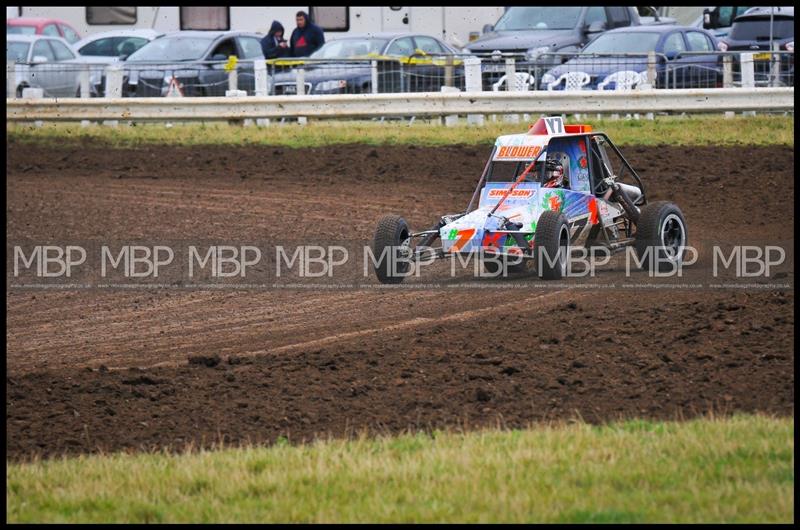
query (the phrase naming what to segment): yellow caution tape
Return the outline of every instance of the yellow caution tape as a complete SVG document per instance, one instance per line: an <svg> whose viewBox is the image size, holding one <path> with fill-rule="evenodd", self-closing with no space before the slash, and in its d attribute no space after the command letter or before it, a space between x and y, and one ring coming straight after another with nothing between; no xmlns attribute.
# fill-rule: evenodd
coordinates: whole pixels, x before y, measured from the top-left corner
<svg viewBox="0 0 800 530"><path fill-rule="evenodd" d="M380 60L398 62L402 64L448 66L448 59L444 57L433 57L422 52L423 57L418 57L414 56L408 57L403 57L380 55L373 52L366 55L349 57L350 60L357 60L361 59L368 60ZM268 59L267 64L275 66L299 66L309 64L318 64L315 62L310 63L304 60L298 59ZM463 61L459 59L452 59L451 65L455 66L463 64ZM335 60L330 61L335 63Z"/></svg>

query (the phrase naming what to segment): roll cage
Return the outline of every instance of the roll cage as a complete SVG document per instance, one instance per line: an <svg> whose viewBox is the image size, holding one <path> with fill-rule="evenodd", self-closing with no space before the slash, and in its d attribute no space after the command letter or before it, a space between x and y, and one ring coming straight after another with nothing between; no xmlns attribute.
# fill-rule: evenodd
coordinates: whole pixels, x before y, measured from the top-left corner
<svg viewBox="0 0 800 530"><path fill-rule="evenodd" d="M570 136L578 141L586 142L586 151L589 161L589 180L592 192L595 196L603 196L609 187L604 180L609 177L621 179L629 172L642 193L642 204L646 204L647 200L644 185L640 177L619 150L605 133L597 132ZM488 180L492 176L493 162L497 146L494 146L483 172L465 212L470 213L481 190ZM623 164L619 174L614 174L612 165L605 148L606 144L610 147ZM519 162L515 174L518 175L531 163L539 164L544 162L544 158L538 156L535 160ZM538 168L534 168L534 175L539 178Z"/></svg>

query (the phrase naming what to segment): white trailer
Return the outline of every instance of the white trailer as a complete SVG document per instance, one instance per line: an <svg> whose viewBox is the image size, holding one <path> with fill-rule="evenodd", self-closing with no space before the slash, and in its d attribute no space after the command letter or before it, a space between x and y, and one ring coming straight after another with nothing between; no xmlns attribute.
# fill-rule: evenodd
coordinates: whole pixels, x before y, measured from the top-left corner
<svg viewBox="0 0 800 530"><path fill-rule="evenodd" d="M29 7L7 8L7 19L14 16L55 18L67 22L83 36L98 32L117 29L150 28L163 31L172 31L193 29L206 30L240 30L266 33L274 19L280 21L286 29L287 39L295 25L295 13L300 10L309 12L313 21L321 26L328 40L351 34L390 31L423 33L433 35L459 47L467 44L471 38L477 37L485 24L494 24L504 11L505 7L362 7L312 7L306 6L284 7L88 7Z"/></svg>

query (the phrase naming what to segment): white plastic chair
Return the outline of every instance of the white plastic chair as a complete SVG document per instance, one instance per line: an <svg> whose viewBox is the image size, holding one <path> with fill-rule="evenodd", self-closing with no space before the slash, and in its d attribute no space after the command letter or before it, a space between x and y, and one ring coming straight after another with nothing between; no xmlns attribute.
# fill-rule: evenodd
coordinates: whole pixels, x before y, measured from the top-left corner
<svg viewBox="0 0 800 530"><path fill-rule="evenodd" d="M564 91L582 90L582 88L590 83L591 79L588 73L580 71L571 71L563 74L557 79L547 85L547 90L552 90L557 86L564 82Z"/></svg>
<svg viewBox="0 0 800 530"><path fill-rule="evenodd" d="M515 72L515 81L514 90L519 91L529 91L535 84L535 77L527 72ZM498 81L492 85L492 90L496 92L500 91L503 84L507 84L507 74L502 75ZM515 122L519 119L519 115L507 115L506 119ZM492 120L496 122L497 118L496 115L492 115ZM529 118L525 117L526 121Z"/></svg>
<svg viewBox="0 0 800 530"><path fill-rule="evenodd" d="M517 91L528 91L535 83L535 77L526 72L515 72L515 82L514 89ZM500 91L502 85L507 82L507 76L505 73L497 82L492 85L493 91Z"/></svg>
<svg viewBox="0 0 800 530"><path fill-rule="evenodd" d="M615 84L614 91L626 91L634 89L641 81L641 77L639 73L634 71L617 71L607 76L602 82L597 85L597 90L605 90L605 87L613 83Z"/></svg>
<svg viewBox="0 0 800 530"><path fill-rule="evenodd" d="M597 90L605 90L608 85L614 82L614 91L631 91L642 82L642 77L637 71L624 70L615 72L609 75L601 82L597 86ZM610 116L614 120L619 119L619 114L615 113ZM630 114L626 114L626 118L630 117Z"/></svg>

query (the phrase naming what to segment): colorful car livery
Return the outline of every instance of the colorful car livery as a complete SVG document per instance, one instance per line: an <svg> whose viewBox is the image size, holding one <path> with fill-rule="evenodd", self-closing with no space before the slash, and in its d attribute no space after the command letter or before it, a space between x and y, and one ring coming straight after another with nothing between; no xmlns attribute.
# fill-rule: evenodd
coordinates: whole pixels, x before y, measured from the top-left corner
<svg viewBox="0 0 800 530"><path fill-rule="evenodd" d="M442 216L434 227L421 232L411 232L402 216L388 215L379 221L373 244L374 255L385 257L375 267L377 278L384 283L400 283L405 277L409 264L397 263L400 256L420 257L422 249L433 249L439 258L463 254L475 254L490 272L522 272L534 268L544 279L558 279L567 274L571 247L582 244L588 247L602 247L612 253L633 245L644 267L663 269L681 262L687 242L686 224L679 207L666 201L648 203L642 180L607 136L588 125L567 125L559 116L539 119L526 133L501 136L497 139L471 200L464 212ZM441 246L433 246L438 239Z"/></svg>

